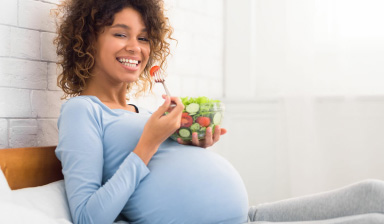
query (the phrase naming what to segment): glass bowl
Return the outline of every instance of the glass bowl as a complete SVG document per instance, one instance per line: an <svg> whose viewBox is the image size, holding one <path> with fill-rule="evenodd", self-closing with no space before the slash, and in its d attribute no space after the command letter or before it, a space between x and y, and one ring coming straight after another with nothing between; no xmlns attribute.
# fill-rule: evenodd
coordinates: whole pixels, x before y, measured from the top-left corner
<svg viewBox="0 0 384 224"><path fill-rule="evenodd" d="M181 98L184 104L185 108L184 108L181 120L181 126L175 133L171 135L171 138L176 141L180 138L185 141L189 141L192 140L192 133L197 132L199 141L200 140L205 138L206 130L208 127L212 127L212 132L214 134L215 126L221 124L223 117L224 108L224 104L217 100L210 102L206 102L200 103L198 99L194 102L190 100L186 102L185 98Z"/></svg>

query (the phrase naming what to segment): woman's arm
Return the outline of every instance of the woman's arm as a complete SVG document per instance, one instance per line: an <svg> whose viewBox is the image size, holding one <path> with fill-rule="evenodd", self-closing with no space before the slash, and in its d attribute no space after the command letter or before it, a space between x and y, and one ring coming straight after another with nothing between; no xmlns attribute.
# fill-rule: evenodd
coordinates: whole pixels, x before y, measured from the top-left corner
<svg viewBox="0 0 384 224"><path fill-rule="evenodd" d="M163 94L164 101L163 105L160 106L157 111L154 112L148 121L145 126L141 137L136 147L133 151L135 153L147 164L157 150L160 144L163 142L173 133L180 127L180 122L181 116L184 106L179 98L175 97L169 97ZM171 102L175 103L175 107L170 108ZM165 112L169 112L169 113L165 115Z"/></svg>
<svg viewBox="0 0 384 224"><path fill-rule="evenodd" d="M73 221L75 223L112 223L120 212L139 183L149 172L149 170L140 158L134 153L130 153L113 176L102 186L103 158L103 128L101 122L101 114L85 99L72 99L63 106L58 123L59 129L59 142L56 153L62 163L66 189L68 199Z"/></svg>

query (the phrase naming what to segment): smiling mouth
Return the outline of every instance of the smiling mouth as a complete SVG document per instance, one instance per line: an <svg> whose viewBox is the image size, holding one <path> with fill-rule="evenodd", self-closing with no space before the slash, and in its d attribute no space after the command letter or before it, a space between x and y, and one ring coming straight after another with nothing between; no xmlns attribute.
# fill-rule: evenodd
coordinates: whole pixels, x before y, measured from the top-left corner
<svg viewBox="0 0 384 224"><path fill-rule="evenodd" d="M116 58L117 60L118 61L125 66L130 67L136 67L142 62L140 61L131 59L123 58Z"/></svg>

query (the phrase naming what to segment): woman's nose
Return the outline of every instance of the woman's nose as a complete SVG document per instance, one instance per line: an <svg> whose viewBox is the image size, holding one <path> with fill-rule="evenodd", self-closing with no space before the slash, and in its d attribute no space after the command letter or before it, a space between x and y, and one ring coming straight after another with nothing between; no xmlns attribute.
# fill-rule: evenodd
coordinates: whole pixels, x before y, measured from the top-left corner
<svg viewBox="0 0 384 224"><path fill-rule="evenodd" d="M140 52L140 48L139 43L137 39L132 39L134 38L130 39L129 39L126 44L126 47L125 47L127 51L135 53Z"/></svg>

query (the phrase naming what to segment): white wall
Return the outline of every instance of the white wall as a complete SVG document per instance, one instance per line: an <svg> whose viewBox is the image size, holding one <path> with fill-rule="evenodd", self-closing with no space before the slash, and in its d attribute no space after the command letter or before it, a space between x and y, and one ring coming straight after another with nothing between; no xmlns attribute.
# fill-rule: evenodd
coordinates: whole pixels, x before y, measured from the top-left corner
<svg viewBox="0 0 384 224"><path fill-rule="evenodd" d="M379 0L370 0L366 1L358 0L292 0L259 0L254 2L254 18L255 40L253 64L254 68L253 74L258 78L255 96L274 96L303 94L316 95L369 95L384 94L384 88L382 88L384 67L379 65L384 61L384 32L381 28L384 24L384 16L381 11L384 7L384 2Z"/></svg>
<svg viewBox="0 0 384 224"><path fill-rule="evenodd" d="M56 76L55 63L56 59L55 52L52 42L54 35L55 29L53 21L49 16L49 10L54 6L57 1L53 0L42 1L26 0L15 0L11 1L1 0L0 3L0 148L45 145L49 145L56 144L57 136L56 119L59 113L60 99L61 94L56 85Z"/></svg>
<svg viewBox="0 0 384 224"><path fill-rule="evenodd" d="M251 204L266 202L328 190L343 186L362 179L371 178L384 179L384 163L382 162L384 143L381 136L383 132L384 69L382 65L384 61L384 17L380 10L384 7L382 0L249 0L233 1L227 0L226 17L225 62L233 61L237 63L225 63L225 92L228 110L226 114L229 132L227 138L220 143L220 149L239 170L245 181L249 194Z"/></svg>

